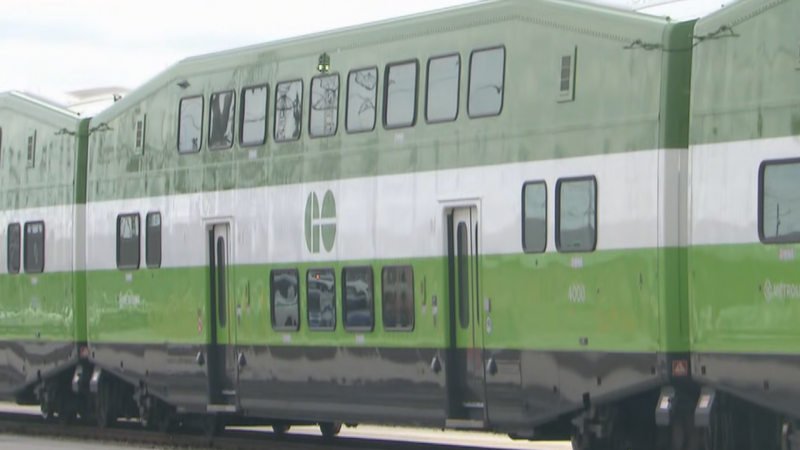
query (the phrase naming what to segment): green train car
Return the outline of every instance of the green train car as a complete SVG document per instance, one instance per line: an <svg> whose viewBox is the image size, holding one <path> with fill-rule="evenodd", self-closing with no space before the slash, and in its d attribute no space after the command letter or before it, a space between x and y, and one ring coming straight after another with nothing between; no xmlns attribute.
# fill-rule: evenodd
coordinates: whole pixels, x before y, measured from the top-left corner
<svg viewBox="0 0 800 450"><path fill-rule="evenodd" d="M795 317L800 290L795 253L800 234L799 53L798 0L742 0L698 21L679 22L565 0L492 0L409 17L186 59L176 64L93 118L80 118L15 93L0 97L0 177L7 255L14 255L12 224L42 221L46 235L43 273L3 273L0 277L1 330L0 395L42 405L43 412L70 420L77 414L109 427L122 416L165 427L200 420L210 433L232 424L268 424L281 434L294 425L318 424L325 436L336 435L343 424L373 423L499 431L524 440L571 439L578 449L667 449L800 448ZM35 143L35 165L22 157L33 126Z"/></svg>
<svg viewBox="0 0 800 450"><path fill-rule="evenodd" d="M0 278L0 398L24 404L41 404L43 415L67 417L76 413L70 382L79 358L79 343L85 342L85 294L83 290L85 209L86 139L79 139L80 127L89 125L73 113L41 99L17 92L0 93L0 215L5 238L1 239Z"/></svg>
<svg viewBox="0 0 800 450"><path fill-rule="evenodd" d="M800 239L800 28L796 22L800 12L800 1L743 0L697 22L696 35L713 37L694 48L692 87L690 164L690 216L689 290L691 313L692 376L704 389L695 413L697 424L708 433L716 447L755 449L800 448L800 440L796 434L800 416L800 329L797 325L800 312L800 266L796 258Z"/></svg>
<svg viewBox="0 0 800 450"><path fill-rule="evenodd" d="M99 421L106 426L117 416L137 415L163 424L183 414L215 414L221 424L261 418L281 433L294 424L319 423L325 435L336 434L343 423L381 423L494 430L529 439L575 438L580 446L608 436L617 442L639 442L653 436L660 389L688 377L688 312L681 261L678 193L686 179L679 177L688 147L690 53L664 53L650 46L691 46L691 25L561 0L483 2L427 14L188 59L165 71L91 120L86 199L86 290L89 358L94 368L88 391L96 393Z"/></svg>

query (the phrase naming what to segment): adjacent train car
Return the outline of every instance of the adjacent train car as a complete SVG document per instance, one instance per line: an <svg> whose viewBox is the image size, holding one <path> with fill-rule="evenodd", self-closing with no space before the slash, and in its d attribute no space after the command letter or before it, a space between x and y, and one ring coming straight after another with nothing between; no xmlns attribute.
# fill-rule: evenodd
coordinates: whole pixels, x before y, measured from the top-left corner
<svg viewBox="0 0 800 450"><path fill-rule="evenodd" d="M78 343L85 340L85 308L83 289L83 265L86 144L85 131L88 121L82 121L76 114L41 99L17 92L0 93L0 224L4 232L0 244L0 342L0 398L26 404L40 404L44 415L70 419L78 412L70 384L79 359Z"/></svg>
<svg viewBox="0 0 800 450"><path fill-rule="evenodd" d="M672 24L668 20L558 0L486 2L364 26L184 60L93 118L87 181L86 262L89 358L96 367L90 389L98 394L101 422L138 411L149 420L177 413L215 413L229 422L244 414L270 420L279 431L294 423L320 423L325 434L335 434L343 423L365 422L496 430L531 439L570 438L585 446L602 436L632 442L651 436L659 390L687 373L686 300L680 252L682 193L685 186L691 52L663 52L663 48L691 47L692 23Z"/></svg>
<svg viewBox="0 0 800 450"><path fill-rule="evenodd" d="M800 422L800 361L797 356L800 343L800 266L797 261L800 238L800 62L798 57L800 2L795 0L741 0L720 12L698 21L696 35L705 37L694 49L691 122L691 147L689 289L692 318L691 326L692 370L694 379L705 387L694 415L717 446L726 441L734 448L780 448L779 443L792 435ZM790 448L800 448L800 441L796 436Z"/></svg>

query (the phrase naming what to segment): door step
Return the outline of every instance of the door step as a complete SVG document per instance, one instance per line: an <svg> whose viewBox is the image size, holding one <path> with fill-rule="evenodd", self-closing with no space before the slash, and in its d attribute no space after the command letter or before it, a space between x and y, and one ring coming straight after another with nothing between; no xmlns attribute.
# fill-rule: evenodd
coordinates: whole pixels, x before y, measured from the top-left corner
<svg viewBox="0 0 800 450"><path fill-rule="evenodd" d="M221 393L226 396L236 396L236 391L234 390L223 390Z"/></svg>
<svg viewBox="0 0 800 450"><path fill-rule="evenodd" d="M485 421L481 420L461 419L446 419L446 428L457 429L467 429L474 430L485 429L486 425Z"/></svg>

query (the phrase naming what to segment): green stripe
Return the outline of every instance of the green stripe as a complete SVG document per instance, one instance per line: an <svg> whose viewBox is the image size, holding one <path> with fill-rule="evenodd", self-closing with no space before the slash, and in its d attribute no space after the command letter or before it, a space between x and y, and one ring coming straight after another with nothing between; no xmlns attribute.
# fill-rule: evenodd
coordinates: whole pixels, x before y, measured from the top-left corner
<svg viewBox="0 0 800 450"><path fill-rule="evenodd" d="M583 268L571 268L572 255L557 254L535 255L524 254L485 256L481 259L480 299L490 298L492 329L485 337L485 347L558 350L644 352L686 350L681 340L673 335L678 329L674 307L677 303L673 290L660 288L658 265L678 252L668 248L660 259L657 249L602 251L583 255ZM446 258L356 262L351 265L373 264L375 283L375 332L347 333L342 326L341 264L332 264L337 274L337 329L333 332L310 332L306 320L305 277L307 268L329 265L312 264L284 265L279 267L298 267L301 279L301 326L298 332L272 331L269 301L269 272L279 266L259 265L232 267L229 271L234 294L229 298L230 306L242 304L244 314L235 334L242 345L307 345L407 347L442 347L448 340L448 290ZM210 339L206 293L208 270L201 268L145 270L134 272L132 282L125 281L125 271L91 272L89 276L89 340L106 343L148 343L201 344ZM415 270L415 328L413 332L388 332L383 330L380 279L383 264L412 264ZM121 310L118 298L122 294L137 295L144 306ZM576 303L570 300L569 292L572 285L585 285L585 302ZM197 330L197 309L203 310L203 332ZM438 314L435 322L432 313L432 297L437 296ZM356 343L355 334L365 335L364 344ZM292 335L291 343L284 343L284 334ZM580 345L583 337L589 338L589 346ZM480 318L481 329L485 330L485 317ZM666 327L659 331L661 320L666 320Z"/></svg>

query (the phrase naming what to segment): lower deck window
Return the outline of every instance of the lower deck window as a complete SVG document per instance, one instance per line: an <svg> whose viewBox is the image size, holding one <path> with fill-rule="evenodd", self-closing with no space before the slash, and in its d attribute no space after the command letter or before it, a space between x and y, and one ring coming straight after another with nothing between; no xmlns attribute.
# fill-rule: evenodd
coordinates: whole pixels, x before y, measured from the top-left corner
<svg viewBox="0 0 800 450"><path fill-rule="evenodd" d="M272 327L276 330L297 330L299 327L299 275L297 269L286 269L282 270L272 270L270 280L272 319Z"/></svg>
<svg viewBox="0 0 800 450"><path fill-rule="evenodd" d="M345 329L349 331L365 331L373 329L374 319L373 286L373 273L371 267L349 267L344 269L342 274L343 282L343 310Z"/></svg>

